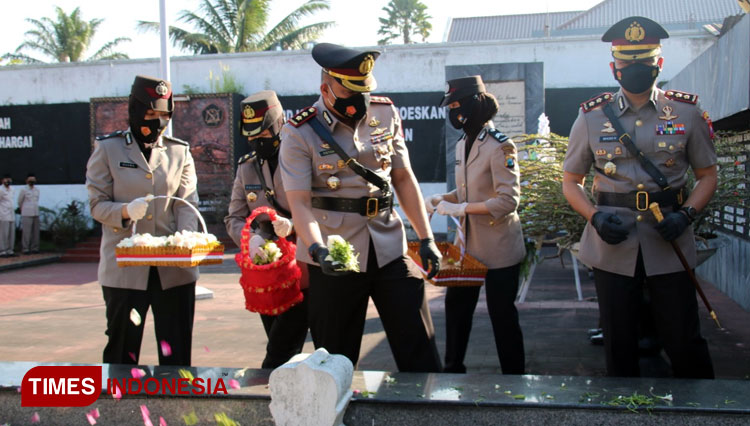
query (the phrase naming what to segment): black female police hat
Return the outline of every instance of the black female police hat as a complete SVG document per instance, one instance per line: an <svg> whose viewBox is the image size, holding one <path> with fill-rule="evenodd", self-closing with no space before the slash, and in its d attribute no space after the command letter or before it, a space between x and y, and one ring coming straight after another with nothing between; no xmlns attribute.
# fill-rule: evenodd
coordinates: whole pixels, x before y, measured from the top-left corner
<svg viewBox="0 0 750 426"><path fill-rule="evenodd" d="M650 19L639 16L633 16L624 19L616 23L606 31L602 37L602 41L612 43L611 51L614 58L629 61L645 59L661 55L661 45L660 40L670 37L667 32L661 25Z"/></svg>
<svg viewBox="0 0 750 426"><path fill-rule="evenodd" d="M318 43L312 50L313 59L322 67L324 72L335 78L338 82L348 89L357 92L371 92L378 86L372 72L375 61L381 53L378 51L360 51L329 43Z"/></svg>
<svg viewBox="0 0 750 426"><path fill-rule="evenodd" d="M155 111L167 112L172 113L174 108L171 82L161 79L141 75L137 75L131 88L131 96L149 108Z"/></svg>
<svg viewBox="0 0 750 426"><path fill-rule="evenodd" d="M444 96L439 106L445 106L451 104L451 103L473 95L486 92L485 86L480 75L473 75L475 76L463 77L447 81Z"/></svg>
<svg viewBox="0 0 750 426"><path fill-rule="evenodd" d="M241 102L242 132L243 136L254 136L259 134L263 131L270 128L274 135L279 134L283 121L284 114L279 100L275 92L271 90L266 90L250 95Z"/></svg>

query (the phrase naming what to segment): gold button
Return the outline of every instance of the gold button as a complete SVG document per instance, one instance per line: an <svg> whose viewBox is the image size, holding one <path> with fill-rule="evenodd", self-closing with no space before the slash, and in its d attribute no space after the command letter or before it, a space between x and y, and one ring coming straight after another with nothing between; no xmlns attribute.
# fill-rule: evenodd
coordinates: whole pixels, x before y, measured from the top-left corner
<svg viewBox="0 0 750 426"><path fill-rule="evenodd" d="M670 145L669 148L669 150L674 150L675 149L674 145Z"/></svg>
<svg viewBox="0 0 750 426"><path fill-rule="evenodd" d="M494 224L494 220L490 220L489 223L490 226L494 226L495 222Z"/></svg>
<svg viewBox="0 0 750 426"><path fill-rule="evenodd" d="M118 231L119 233L120 229L116 227L114 229L113 227L113 232L117 233Z"/></svg>
<svg viewBox="0 0 750 426"><path fill-rule="evenodd" d="M257 199L257 194L254 192L249 192L246 196L247 201L250 202L255 202Z"/></svg>
<svg viewBox="0 0 750 426"><path fill-rule="evenodd" d="M148 220L152 220L153 218L154 217L150 214L148 215L147 215L146 219Z"/></svg>
<svg viewBox="0 0 750 426"><path fill-rule="evenodd" d="M607 158L610 159L614 156L610 153L608 155L607 153Z"/></svg>
<svg viewBox="0 0 750 426"><path fill-rule="evenodd" d="M464 187L466 186L465 183L462 183L462 187L466 188Z"/></svg>
<svg viewBox="0 0 750 426"><path fill-rule="evenodd" d="M146 179L150 179L152 178L152 174L151 173L147 173L145 176Z"/></svg>
<svg viewBox="0 0 750 426"><path fill-rule="evenodd" d="M640 127L641 125L642 127L643 122L639 119L635 121L636 126Z"/></svg>
<svg viewBox="0 0 750 426"><path fill-rule="evenodd" d="M644 184L638 184L637 187L638 190L643 190L645 188Z"/></svg>
<svg viewBox="0 0 750 426"><path fill-rule="evenodd" d="M636 216L636 220L639 222L641 222L643 220L643 216L640 214L639 214Z"/></svg>
<svg viewBox="0 0 750 426"><path fill-rule="evenodd" d="M323 220L327 220L327 215L324 214L322 217Z"/></svg>

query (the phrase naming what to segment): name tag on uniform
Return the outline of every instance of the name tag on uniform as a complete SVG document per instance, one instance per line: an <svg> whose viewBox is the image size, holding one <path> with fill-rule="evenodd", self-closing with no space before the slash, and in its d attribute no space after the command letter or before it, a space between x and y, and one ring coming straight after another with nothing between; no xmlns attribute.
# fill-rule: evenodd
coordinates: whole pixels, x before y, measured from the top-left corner
<svg viewBox="0 0 750 426"><path fill-rule="evenodd" d="M245 185L245 190L259 190L261 189L261 185L259 184L247 184L249 185Z"/></svg>
<svg viewBox="0 0 750 426"><path fill-rule="evenodd" d="M131 168L138 168L137 164L133 163L124 162L120 162L119 165L120 167Z"/></svg>
<svg viewBox="0 0 750 426"><path fill-rule="evenodd" d="M455 165L457 166L461 164L461 160L457 160L459 159L455 160Z"/></svg>
<svg viewBox="0 0 750 426"><path fill-rule="evenodd" d="M335 150L331 149L326 149L328 150L319 151L319 155L322 156L326 156L330 155L335 154Z"/></svg>
<svg viewBox="0 0 750 426"><path fill-rule="evenodd" d="M599 141L601 143L617 142L619 140L617 135L608 135L606 136L600 136Z"/></svg>

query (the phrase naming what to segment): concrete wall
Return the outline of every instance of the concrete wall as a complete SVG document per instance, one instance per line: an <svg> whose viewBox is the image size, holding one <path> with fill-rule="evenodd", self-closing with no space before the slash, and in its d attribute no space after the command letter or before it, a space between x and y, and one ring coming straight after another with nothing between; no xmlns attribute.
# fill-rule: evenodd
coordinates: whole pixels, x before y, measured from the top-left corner
<svg viewBox="0 0 750 426"><path fill-rule="evenodd" d="M701 106L708 111L714 121L727 117L739 112L750 109L750 15L746 14L725 34L712 46L670 80L665 87L699 94Z"/></svg>
<svg viewBox="0 0 750 426"><path fill-rule="evenodd" d="M486 64L517 62L543 62L545 71L544 82L550 88L612 86L613 79L607 65L611 59L608 46L595 36L518 40L502 42L424 44L408 46L387 46L378 60L375 71L379 83L378 92L393 92L443 91L445 84L445 67L453 65ZM135 74L158 75L159 59L138 59L132 60L66 64L30 65L0 67L0 105L11 104L85 102L94 97L124 96L128 94ZM209 73L217 74L226 66L248 94L271 87L281 95L300 95L317 93L319 83L318 67L312 59L309 51L281 51L193 56L172 58L172 80L176 93L180 93L185 84L210 93ZM664 42L664 53L668 59L661 79L668 80L709 47L716 40L712 35L694 33L676 33Z"/></svg>
<svg viewBox="0 0 750 426"><path fill-rule="evenodd" d="M724 293L730 297L746 310L750 311L750 264L748 260L750 256L750 242L737 237L724 234L720 234L718 238L709 242L710 247L719 247L716 253L695 270L701 277L711 282Z"/></svg>

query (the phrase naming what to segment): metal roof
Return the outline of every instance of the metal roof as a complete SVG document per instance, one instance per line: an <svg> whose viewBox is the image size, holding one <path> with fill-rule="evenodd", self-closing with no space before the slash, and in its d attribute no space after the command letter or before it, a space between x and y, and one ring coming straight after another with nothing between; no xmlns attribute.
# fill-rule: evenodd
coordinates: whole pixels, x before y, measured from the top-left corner
<svg viewBox="0 0 750 426"><path fill-rule="evenodd" d="M598 34L616 22L629 16L643 16L655 20L669 30L682 29L686 30L699 29L705 24L715 23L720 24L726 17L743 13L736 0L605 0L586 11L582 11L456 18L452 19L447 38L447 42L461 42L520 39L542 37L546 35L561 36L579 34Z"/></svg>
<svg viewBox="0 0 750 426"><path fill-rule="evenodd" d="M682 24L722 22L725 17L743 12L736 0L605 0L561 25L556 29L561 30L596 28L607 28L616 22L630 16L643 16L651 19L665 26L671 24Z"/></svg>
<svg viewBox="0 0 750 426"><path fill-rule="evenodd" d="M532 38L535 32L543 32L548 25L551 30L572 19L582 11L565 12L494 16L459 18L454 18L449 29L448 42L459 42L512 39Z"/></svg>

